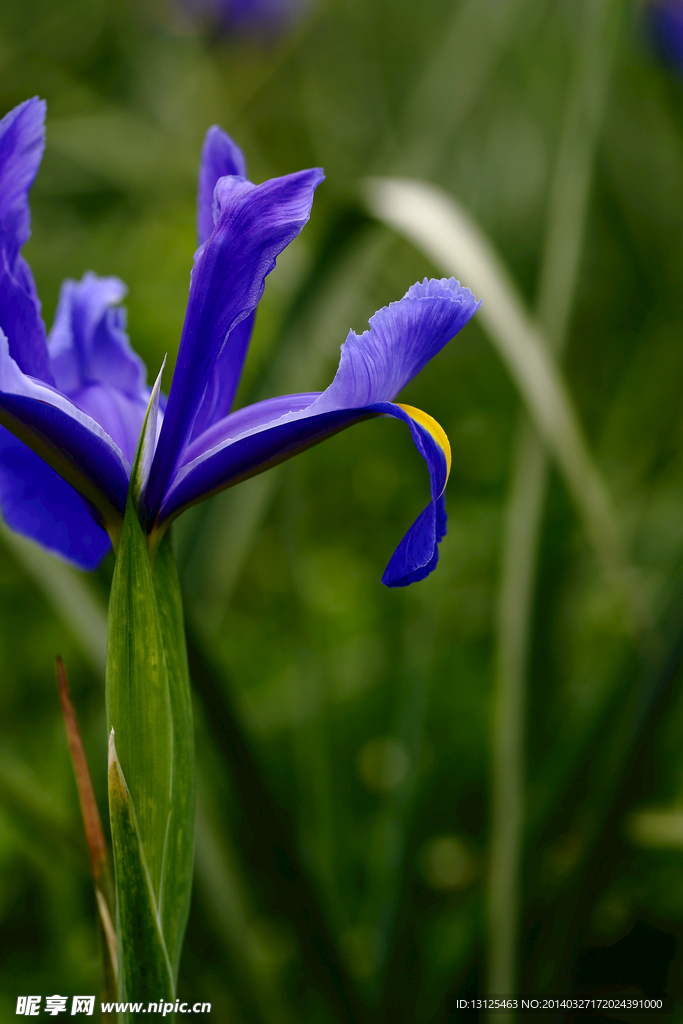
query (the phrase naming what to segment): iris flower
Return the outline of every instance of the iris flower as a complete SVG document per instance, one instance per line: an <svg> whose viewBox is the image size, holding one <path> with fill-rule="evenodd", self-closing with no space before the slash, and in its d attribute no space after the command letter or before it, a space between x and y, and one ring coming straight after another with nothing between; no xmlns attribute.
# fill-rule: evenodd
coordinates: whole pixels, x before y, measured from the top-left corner
<svg viewBox="0 0 683 1024"><path fill-rule="evenodd" d="M192 18L208 20L221 32L267 37L275 36L295 23L305 12L309 5L308 0L183 0L183 5Z"/></svg>
<svg viewBox="0 0 683 1024"><path fill-rule="evenodd" d="M452 280L426 280L411 287L404 298L375 313L365 334L348 333L335 379L324 392L279 396L231 412L252 330L255 311L277 257L308 221L315 189L324 177L317 168L254 184L247 179L243 154L227 134L215 125L206 134L199 173L197 249L177 362L168 400L161 404L138 495L139 514L152 550L169 524L188 506L278 463L354 423L384 414L403 420L428 466L432 499L396 549L382 580L389 586L402 586L425 577L435 567L447 522L443 494L450 466L450 449L444 430L426 413L394 402L395 397L476 312L478 305L471 292ZM64 281L51 333L46 335L33 277L20 251L30 232L28 196L44 149L44 102L34 98L13 109L0 123L0 501L7 525L83 569L95 568L119 536L135 449L151 393L143 363L129 345L121 302L126 289L119 279L86 273L80 282Z"/></svg>
<svg viewBox="0 0 683 1024"><path fill-rule="evenodd" d="M679 0L654 0L647 9L649 26L656 45L663 57L676 69L680 72L683 67L683 3Z"/></svg>

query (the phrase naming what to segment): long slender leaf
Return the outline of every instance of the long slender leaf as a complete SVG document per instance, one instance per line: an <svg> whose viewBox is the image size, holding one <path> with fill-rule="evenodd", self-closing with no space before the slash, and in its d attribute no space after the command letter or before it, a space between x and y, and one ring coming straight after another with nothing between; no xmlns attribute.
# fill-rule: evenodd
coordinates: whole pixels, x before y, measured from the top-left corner
<svg viewBox="0 0 683 1024"><path fill-rule="evenodd" d="M494 699L491 837L488 902L489 922L489 992L514 992L517 984L518 918L522 904L521 877L525 812L525 748L527 685L539 545L548 483L548 461L544 445L526 415L522 414L515 446L506 515L505 537L497 617L496 685ZM538 318L552 351L560 356L565 346L580 266L585 223L596 151L622 9L618 0L585 0L583 22L551 189L537 303Z"/></svg>
<svg viewBox="0 0 683 1024"><path fill-rule="evenodd" d="M117 928L119 943L119 1002L137 1001L147 1005L150 1001L173 1000L175 996L171 966L159 924L152 880L144 854L141 834L138 825L132 799L118 760L115 743L115 734L112 729L109 744L109 766L108 771L109 797L117 891ZM137 1014L119 1012L119 1024L127 1024L143 1018Z"/></svg>
<svg viewBox="0 0 683 1024"><path fill-rule="evenodd" d="M173 728L167 668L151 570L145 540L131 496L129 496L111 589L106 676L107 729L115 731L118 755L133 803L155 900L160 901L162 871L171 811Z"/></svg>
<svg viewBox="0 0 683 1024"><path fill-rule="evenodd" d="M44 594L57 614L67 626L94 669L103 676L105 667L107 627L106 613L99 596L78 571L45 551L29 540L11 531L0 520L0 539L23 568Z"/></svg>
<svg viewBox="0 0 683 1024"><path fill-rule="evenodd" d="M171 806L165 851L159 908L164 935L175 978L177 974L183 938L189 913L193 869L195 802L195 766L193 721L188 663L181 596L170 530L166 532L157 552L154 564L153 579L158 616L166 662L173 737L173 755L171 785Z"/></svg>

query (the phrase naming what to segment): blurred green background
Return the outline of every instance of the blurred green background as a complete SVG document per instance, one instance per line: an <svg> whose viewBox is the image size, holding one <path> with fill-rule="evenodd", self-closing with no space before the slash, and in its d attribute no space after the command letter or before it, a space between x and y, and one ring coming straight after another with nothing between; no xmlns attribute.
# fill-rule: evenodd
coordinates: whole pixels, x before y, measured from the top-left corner
<svg viewBox="0 0 683 1024"><path fill-rule="evenodd" d="M180 978L180 997L212 1002L212 1020L244 1024L444 1022L457 1019L456 997L490 992L486 919L499 585L519 396L476 317L405 391L401 400L431 412L451 437L453 468L448 488L449 529L436 573L405 591L382 588L380 576L397 542L427 501L428 478L407 432L390 419L366 422L186 514L177 531L196 697L199 797L195 893ZM195 240L195 177L204 130L218 121L244 148L253 181L319 164L327 171L308 225L269 278L237 403L289 391L323 389L331 379L345 335L418 280L444 271L366 212L359 183L365 176L399 174L434 181L462 202L491 238L531 307L536 301L553 174L585 25L580 0L323 0L286 36L259 41L192 25L162 0L6 0L0 7L0 114L35 93L48 100L47 151L32 194L33 233L26 250L50 325L61 280L92 270L127 282L130 337L154 378L166 352L168 390L183 319ZM596 558L560 476L552 469L541 527L526 676L525 821L517 947L519 992L670 994L683 1020L683 419L683 80L658 60L639 5L624 4L585 213L585 233L564 365L568 387L609 491L655 627L634 635ZM112 559L90 578L79 576L4 532L0 536L0 1019L14 1019L17 995L99 993L100 967L94 899L54 677L54 655L65 658L103 813L106 749L100 645Z"/></svg>

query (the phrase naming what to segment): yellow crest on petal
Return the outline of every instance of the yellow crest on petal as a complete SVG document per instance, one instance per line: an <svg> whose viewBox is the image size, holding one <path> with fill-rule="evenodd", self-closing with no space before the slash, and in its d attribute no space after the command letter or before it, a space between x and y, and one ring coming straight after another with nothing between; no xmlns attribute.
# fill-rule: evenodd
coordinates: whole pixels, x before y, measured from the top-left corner
<svg viewBox="0 0 683 1024"><path fill-rule="evenodd" d="M450 443L445 431L437 421L428 414L417 408L399 403L396 403L399 407L428 432L443 451L446 460L447 468L447 480L450 473L452 460Z"/></svg>

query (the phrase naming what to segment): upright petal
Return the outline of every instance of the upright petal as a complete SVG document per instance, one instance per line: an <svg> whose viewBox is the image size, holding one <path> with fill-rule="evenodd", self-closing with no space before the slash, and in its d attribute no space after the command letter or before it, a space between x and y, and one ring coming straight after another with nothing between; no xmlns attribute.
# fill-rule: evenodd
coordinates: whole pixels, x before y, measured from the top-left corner
<svg viewBox="0 0 683 1024"><path fill-rule="evenodd" d="M308 219L315 189L323 178L322 172L314 169L271 180L257 186L239 177L221 178L215 190L218 215L214 230L209 240L196 254L188 305L178 358L159 443L148 486L147 501L150 520L155 518L175 469L191 436L195 420L215 365L230 332L254 310L263 292L266 276L274 267L277 256L301 230Z"/></svg>
<svg viewBox="0 0 683 1024"><path fill-rule="evenodd" d="M45 102L35 97L12 109L0 122L0 223L4 232L8 263L12 268L19 251L30 235L30 213L28 201L28 193L36 176L41 161L45 143Z"/></svg>
<svg viewBox="0 0 683 1024"><path fill-rule="evenodd" d="M252 334L255 312L236 325L230 333L216 362L194 425L193 436L197 436L211 424L229 413L236 392ZM214 215L218 212L214 202L215 187L220 178L228 176L247 177L246 161L241 150L230 136L215 124L207 131L202 150L199 175L197 220L198 238L200 245L208 240L214 229Z"/></svg>
<svg viewBox="0 0 683 1024"><path fill-rule="evenodd" d="M144 364L131 347L125 329L125 309L116 306L123 298L127 290L123 282L114 277L102 278L87 272L79 283L68 279L63 283L54 323L49 338L49 350L56 386L77 406L98 422L121 449L129 462L133 458L149 395Z"/></svg>
<svg viewBox="0 0 683 1024"><path fill-rule="evenodd" d="M340 364L334 380L319 401L318 410L365 405L392 400L472 317L480 305L469 290L453 279L425 280L413 285L401 300L379 310L369 321L370 329L359 337L351 330L342 349Z"/></svg>
<svg viewBox="0 0 683 1024"><path fill-rule="evenodd" d="M175 475L159 513L160 523L205 496L269 468L346 427L372 416L389 415L402 420L409 426L415 445L427 464L430 477L431 500L398 547L382 579L388 586L403 586L426 576L436 566L439 542L445 533L446 521L443 493L450 468L450 448L446 435L435 420L419 410L389 401L474 314L479 305L469 291L450 279L413 286L402 300L380 311L372 318L370 330L359 337L352 332L342 350L340 367L331 386L320 395L302 394L272 399L238 411L217 422L188 446L182 466Z"/></svg>
<svg viewBox="0 0 683 1024"><path fill-rule="evenodd" d="M256 311L254 310L231 331L221 352L216 361L193 427L192 439L196 438L214 424L224 418L230 413L240 380L255 321Z"/></svg>
<svg viewBox="0 0 683 1024"><path fill-rule="evenodd" d="M142 360L132 349L125 330L125 309L116 308L126 295L127 289L124 283L116 277L100 277L88 271L80 282L65 280L62 285L54 323L50 332L48 344L56 386L67 395L86 384L98 382L134 395L143 394L146 381L146 369Z"/></svg>
<svg viewBox="0 0 683 1024"><path fill-rule="evenodd" d="M23 372L49 384L53 383L46 342L45 329L31 271L21 255L17 257L12 268L9 261L7 248L3 243L5 234L0 230L0 329L8 339L10 354Z"/></svg>
<svg viewBox="0 0 683 1024"><path fill-rule="evenodd" d="M227 176L247 177L246 161L241 150L228 134L217 125L213 125L206 134L201 153L198 186L197 209L197 229L199 246L207 241L214 229L213 203L215 186L220 178Z"/></svg>
<svg viewBox="0 0 683 1024"><path fill-rule="evenodd" d="M35 541L48 550L82 569L95 569L112 546L108 535L97 523L88 504L71 486L37 455L4 428L0 427L0 506L4 520L11 529Z"/></svg>
<svg viewBox="0 0 683 1024"><path fill-rule="evenodd" d="M19 253L30 234L30 215L28 193L37 173L44 147L45 102L35 98L18 105L0 121L0 327L8 337L12 356L24 372L50 383L52 382L46 348L44 327L34 282L30 269Z"/></svg>

